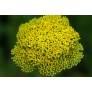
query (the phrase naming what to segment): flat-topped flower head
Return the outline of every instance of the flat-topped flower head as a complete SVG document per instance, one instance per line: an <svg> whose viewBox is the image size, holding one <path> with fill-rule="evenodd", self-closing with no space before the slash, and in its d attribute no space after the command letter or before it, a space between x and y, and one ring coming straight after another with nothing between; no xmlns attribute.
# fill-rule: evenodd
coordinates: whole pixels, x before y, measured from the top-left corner
<svg viewBox="0 0 92 92"><path fill-rule="evenodd" d="M31 72L36 69L38 69L38 70L42 76L53 76L58 73L65 69L67 69L71 68L79 63L83 57L83 47L80 42L79 43L80 38L79 34L69 25L69 21L67 17L63 16L55 15L46 15L48 16L43 16L39 18L35 18L24 24L22 24L20 25L19 30L17 34L17 40L16 44L12 50L11 49L12 58L15 63L16 64L20 67L23 72Z"/></svg>

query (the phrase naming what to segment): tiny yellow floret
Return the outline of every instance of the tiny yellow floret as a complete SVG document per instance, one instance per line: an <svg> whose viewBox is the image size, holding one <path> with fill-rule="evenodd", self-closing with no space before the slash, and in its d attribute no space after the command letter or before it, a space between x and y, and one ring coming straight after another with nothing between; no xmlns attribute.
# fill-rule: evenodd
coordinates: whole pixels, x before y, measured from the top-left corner
<svg viewBox="0 0 92 92"><path fill-rule="evenodd" d="M17 34L17 40L16 44L12 50L11 49L12 58L15 63L16 64L20 67L23 72L31 72L36 69L38 69L38 70L42 76L53 76L65 69L67 69L71 68L79 63L83 57L83 47L81 43L79 42L80 38L79 34L69 25L69 21L67 17L66 16L54 15L46 15L48 16L43 16L39 18L35 18L24 24L21 24L19 28L19 30Z"/></svg>

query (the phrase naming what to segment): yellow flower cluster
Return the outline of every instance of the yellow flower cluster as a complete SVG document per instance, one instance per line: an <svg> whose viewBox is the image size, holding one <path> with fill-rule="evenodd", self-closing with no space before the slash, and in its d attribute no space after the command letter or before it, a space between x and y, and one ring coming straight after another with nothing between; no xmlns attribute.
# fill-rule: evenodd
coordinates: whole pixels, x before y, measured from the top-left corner
<svg viewBox="0 0 92 92"><path fill-rule="evenodd" d="M32 72L35 68L36 70L37 68L41 75L46 76L53 76L59 72L63 71L62 70L71 68L79 63L83 57L83 48L80 42L79 43L80 38L79 34L69 25L69 21L67 17L63 16L50 15L48 16L43 16L39 18L35 18L31 20L27 23L23 24L20 25L19 30L17 34L17 41L15 46L11 51L13 61L20 67L22 71L27 72Z"/></svg>

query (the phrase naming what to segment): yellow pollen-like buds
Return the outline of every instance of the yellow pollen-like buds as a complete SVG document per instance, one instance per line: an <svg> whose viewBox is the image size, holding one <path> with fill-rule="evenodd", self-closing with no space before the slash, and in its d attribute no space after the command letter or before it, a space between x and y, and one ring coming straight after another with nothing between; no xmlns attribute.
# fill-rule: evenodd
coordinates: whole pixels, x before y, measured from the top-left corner
<svg viewBox="0 0 92 92"><path fill-rule="evenodd" d="M20 67L22 71L27 72L31 72L37 68L41 75L46 76L53 76L58 73L65 69L67 69L71 68L79 63L83 57L83 47L80 42L79 43L80 38L79 34L69 25L69 21L67 17L63 16L55 15L49 15L47 16L43 16L39 18L35 18L31 20L27 23L23 24L20 25L19 30L17 34L17 40L16 44L12 50L11 49L12 58L15 63L16 64Z"/></svg>

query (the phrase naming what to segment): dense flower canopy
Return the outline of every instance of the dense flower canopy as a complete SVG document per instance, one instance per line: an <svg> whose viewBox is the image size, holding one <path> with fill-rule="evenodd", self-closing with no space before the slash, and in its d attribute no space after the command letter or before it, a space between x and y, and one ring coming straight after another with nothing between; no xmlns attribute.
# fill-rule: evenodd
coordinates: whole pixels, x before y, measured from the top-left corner
<svg viewBox="0 0 92 92"><path fill-rule="evenodd" d="M46 76L53 76L59 72L63 71L62 70L71 68L79 63L83 57L83 48L80 42L79 43L80 38L79 34L69 25L69 21L67 17L64 16L48 15L47 16L43 16L39 18L35 18L31 20L27 23L23 24L20 25L19 30L17 34L17 41L15 46L14 47L11 51L13 61L20 67L22 71L27 72L31 72L37 68L41 75Z"/></svg>

